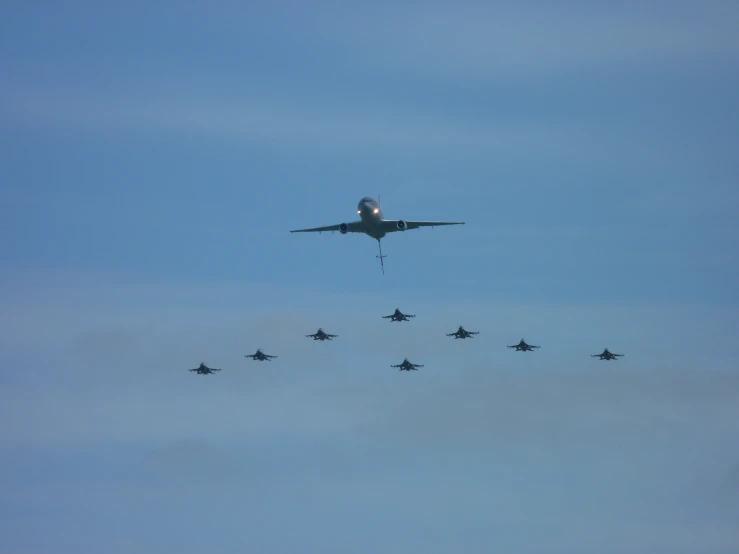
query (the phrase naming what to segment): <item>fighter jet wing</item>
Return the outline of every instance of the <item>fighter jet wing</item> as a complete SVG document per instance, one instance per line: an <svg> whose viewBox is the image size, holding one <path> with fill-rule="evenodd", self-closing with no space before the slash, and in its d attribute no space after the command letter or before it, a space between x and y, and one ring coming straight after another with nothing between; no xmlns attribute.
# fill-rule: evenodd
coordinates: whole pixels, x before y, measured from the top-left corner
<svg viewBox="0 0 739 554"><path fill-rule="evenodd" d="M299 232L315 232L340 231L340 224L336 224L338 225L333 225L321 227L307 229L293 230L289 231L292 233ZM356 222L347 223L347 232L357 233L361 233L365 232L365 227L362 221L354 221Z"/></svg>
<svg viewBox="0 0 739 554"><path fill-rule="evenodd" d="M449 226L447 225L464 225L464 222L452 222L430 221L415 221L401 220L405 223L406 229L418 229L422 227ZM383 231L388 232L393 232L402 230L398 226L398 220L383 220L380 226Z"/></svg>

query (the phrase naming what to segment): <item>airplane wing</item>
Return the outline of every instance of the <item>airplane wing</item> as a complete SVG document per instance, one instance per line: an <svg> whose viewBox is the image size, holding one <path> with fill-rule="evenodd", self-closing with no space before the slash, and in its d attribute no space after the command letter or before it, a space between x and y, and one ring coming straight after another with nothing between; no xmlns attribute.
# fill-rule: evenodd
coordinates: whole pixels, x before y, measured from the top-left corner
<svg viewBox="0 0 739 554"><path fill-rule="evenodd" d="M290 231L291 233L302 232L326 232L330 231L332 232L340 230L340 224L306 229L294 230ZM356 222L347 223L347 232L358 233L364 233L366 228L361 220Z"/></svg>
<svg viewBox="0 0 739 554"><path fill-rule="evenodd" d="M464 225L464 222L452 222L430 221L411 221L403 220L408 230L417 229L424 227L446 226L451 225ZM398 227L398 220L383 220L380 226L382 230L387 233L390 232L401 231Z"/></svg>

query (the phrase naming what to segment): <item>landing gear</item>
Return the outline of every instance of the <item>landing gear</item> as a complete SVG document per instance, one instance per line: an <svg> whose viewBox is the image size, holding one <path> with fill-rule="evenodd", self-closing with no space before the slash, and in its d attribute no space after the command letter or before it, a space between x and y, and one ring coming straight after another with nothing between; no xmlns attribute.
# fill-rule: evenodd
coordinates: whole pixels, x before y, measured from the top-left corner
<svg viewBox="0 0 739 554"><path fill-rule="evenodd" d="M379 258L381 262L382 272L384 275L384 264L383 259L387 256L382 255L381 243L380 239L376 239L378 240L379 254L376 258Z"/></svg>

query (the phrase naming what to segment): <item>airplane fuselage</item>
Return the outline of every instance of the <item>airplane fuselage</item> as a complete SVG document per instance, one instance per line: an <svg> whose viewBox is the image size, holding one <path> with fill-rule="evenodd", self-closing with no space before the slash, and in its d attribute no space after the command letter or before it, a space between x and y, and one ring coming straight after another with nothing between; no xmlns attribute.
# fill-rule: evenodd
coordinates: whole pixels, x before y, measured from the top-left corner
<svg viewBox="0 0 739 554"><path fill-rule="evenodd" d="M364 197L358 204L357 208L360 218L366 229L365 233L371 237L379 240L385 236L386 232L381 230L381 223L384 217L379 205L375 200L369 197Z"/></svg>
<svg viewBox="0 0 739 554"><path fill-rule="evenodd" d="M378 241L379 259L384 274L384 268L381 239L389 233L427 227L454 225L463 225L465 222L423 221L389 220L384 218L379 202L370 197L363 197L357 205L358 221L344 222L337 225L330 225L306 229L291 230L290 233L319 232L317 233L338 231L343 235L350 233L362 233Z"/></svg>

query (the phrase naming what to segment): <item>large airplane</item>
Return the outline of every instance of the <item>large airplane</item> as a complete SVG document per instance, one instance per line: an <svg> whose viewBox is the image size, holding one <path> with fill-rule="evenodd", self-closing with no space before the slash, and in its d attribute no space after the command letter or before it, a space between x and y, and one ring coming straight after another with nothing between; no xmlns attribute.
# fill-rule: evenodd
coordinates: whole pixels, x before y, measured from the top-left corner
<svg viewBox="0 0 739 554"><path fill-rule="evenodd" d="M360 199L357 209L361 220L348 223L343 223L335 225L290 231L291 233L302 232L311 232L338 231L342 234L351 233L363 233L377 240L380 254L376 257L380 258L383 275L384 273L384 264L380 240L388 233L410 229L417 229L421 227L430 227L452 225L463 225L464 222L416 221L402 220L393 220L385 219L379 203L370 197Z"/></svg>

